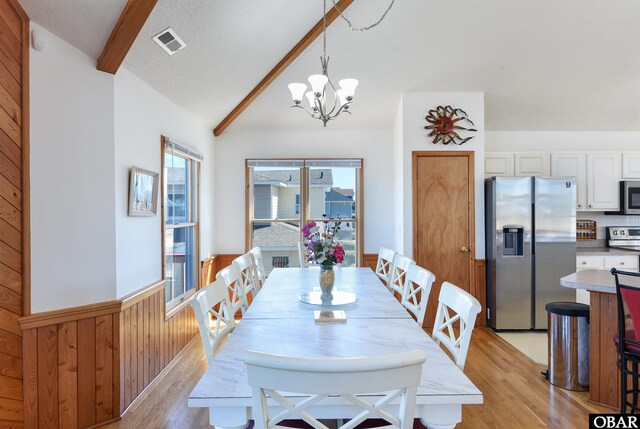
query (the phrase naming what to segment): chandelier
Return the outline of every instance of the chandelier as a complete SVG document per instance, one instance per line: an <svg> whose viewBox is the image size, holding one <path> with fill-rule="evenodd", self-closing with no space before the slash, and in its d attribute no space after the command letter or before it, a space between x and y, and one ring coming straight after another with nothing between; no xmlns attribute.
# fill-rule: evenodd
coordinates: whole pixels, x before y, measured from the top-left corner
<svg viewBox="0 0 640 429"><path fill-rule="evenodd" d="M323 0L324 9L323 26L323 54L320 59L322 68L322 74L316 74L309 76L308 80L311 86L311 90L307 92L307 85L303 83L292 83L288 85L294 104L290 107L300 108L307 112L312 118L321 120L326 128L327 123L345 112L350 114L349 107L352 104L358 80L353 78L342 79L338 82L339 90L335 87L328 77L328 66L329 58L326 54L326 0ZM303 108L302 103L303 96L306 96L309 103L310 109Z"/></svg>

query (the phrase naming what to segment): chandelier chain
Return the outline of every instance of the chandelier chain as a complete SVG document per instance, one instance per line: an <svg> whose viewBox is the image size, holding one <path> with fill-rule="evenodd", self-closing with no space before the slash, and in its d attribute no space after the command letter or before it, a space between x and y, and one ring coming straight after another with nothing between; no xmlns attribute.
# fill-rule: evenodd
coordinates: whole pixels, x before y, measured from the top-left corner
<svg viewBox="0 0 640 429"><path fill-rule="evenodd" d="M369 30L375 27L381 23L385 18L387 14L393 6L396 0L391 0L390 4L378 21L368 26L358 28L354 27L350 20L344 15L342 11L339 10L335 0L332 0L334 7L338 12L341 18L348 24L349 28L353 31L359 31L361 32ZM325 17L326 15L326 5L325 7ZM325 21L325 27L326 25L326 19Z"/></svg>

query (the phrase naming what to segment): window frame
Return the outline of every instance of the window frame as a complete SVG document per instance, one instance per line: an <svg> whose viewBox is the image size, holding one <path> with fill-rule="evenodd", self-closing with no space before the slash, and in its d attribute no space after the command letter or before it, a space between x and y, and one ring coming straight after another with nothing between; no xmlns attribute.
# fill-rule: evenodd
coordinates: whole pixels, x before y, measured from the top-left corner
<svg viewBox="0 0 640 429"><path fill-rule="evenodd" d="M190 165L190 174L195 174L196 183L194 190L193 180L189 180L189 190L190 204L184 208L190 222L166 226L165 221L165 207L166 199L164 182L165 180L165 157L168 150L167 145L173 142L165 136L161 136L161 168L160 179L161 191L160 195L161 201L161 260L162 280L165 281L164 305L165 311L165 320L169 319L184 309L189 303L189 298L199 290L201 281L200 256L200 222L201 216L200 212L201 184L201 161L187 156L181 153L174 153L174 155L188 160ZM195 266L194 287L170 301L166 302L166 289L167 285L166 270L166 234L168 229L194 227L194 253L193 257Z"/></svg>
<svg viewBox="0 0 640 429"><path fill-rule="evenodd" d="M253 193L252 168L249 164L254 161L302 161L304 166L298 167L300 171L300 208L299 219L280 219L268 220L272 222L295 222L300 224L300 240L302 240L302 226L309 221L321 221L325 219L311 219L310 214L310 187L308 181L310 169L315 168L306 165L307 161L331 161L356 160L360 162L360 167L352 167L356 169L355 186L356 196L354 200L355 208L355 220L347 220L355 224L356 244L356 267L363 267L364 243L364 209L364 158L246 158L245 163L245 252L252 248L252 233L254 220ZM333 221L339 219L327 219Z"/></svg>

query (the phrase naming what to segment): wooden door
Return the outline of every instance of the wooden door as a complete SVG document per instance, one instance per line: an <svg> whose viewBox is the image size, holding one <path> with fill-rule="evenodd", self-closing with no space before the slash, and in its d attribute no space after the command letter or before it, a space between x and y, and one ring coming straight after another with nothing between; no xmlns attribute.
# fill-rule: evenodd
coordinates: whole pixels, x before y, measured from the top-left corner
<svg viewBox="0 0 640 429"><path fill-rule="evenodd" d="M424 323L424 327L432 327L435 317L440 287L443 281L448 281L471 293L471 287L475 245L474 210L474 163L473 152L451 152L414 152L413 161L413 201L414 227L413 234L414 258L417 264L433 272L437 276L431 292Z"/></svg>

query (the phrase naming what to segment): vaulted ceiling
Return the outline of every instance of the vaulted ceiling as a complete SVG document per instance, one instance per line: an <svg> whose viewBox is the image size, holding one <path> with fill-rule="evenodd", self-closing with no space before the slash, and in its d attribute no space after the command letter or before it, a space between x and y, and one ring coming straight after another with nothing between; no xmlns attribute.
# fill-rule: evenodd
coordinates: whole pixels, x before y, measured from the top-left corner
<svg viewBox="0 0 640 429"><path fill-rule="evenodd" d="M383 23L369 32L352 32L340 18L328 30L329 73L333 80L354 76L360 80L352 117L342 117L327 126L336 129L391 129L402 91L483 91L486 95L486 128L490 130L575 130L640 131L640 28L637 24L640 3L635 0L565 0L561 2L549 0L398 0ZM322 0L160 0L125 60L124 67L214 128L322 16ZM32 19L97 59L126 0L19 0ZM310 120L303 112L291 109L287 84L320 71L321 40L317 39L227 130L267 129L282 130L318 129L322 123ZM391 0L355 0L345 13L357 27L372 23L383 13ZM171 57L161 50L150 38L170 25L188 46Z"/></svg>

